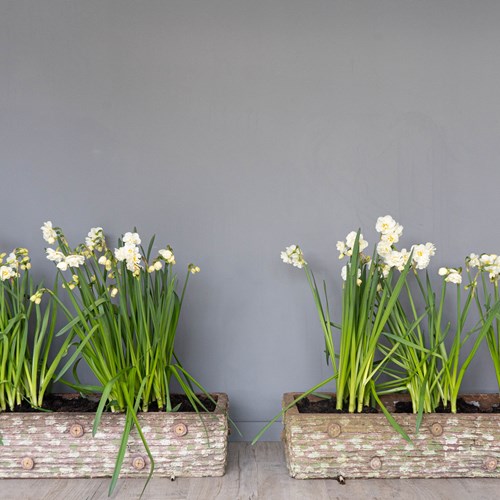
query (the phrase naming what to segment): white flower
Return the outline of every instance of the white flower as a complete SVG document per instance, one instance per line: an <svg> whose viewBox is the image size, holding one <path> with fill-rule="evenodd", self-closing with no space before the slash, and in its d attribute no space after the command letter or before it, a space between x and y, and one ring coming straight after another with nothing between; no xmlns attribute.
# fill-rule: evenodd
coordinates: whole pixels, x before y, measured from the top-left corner
<svg viewBox="0 0 500 500"><path fill-rule="evenodd" d="M151 274L151 273L155 272L155 268L154 265L150 265L147 269L147 272Z"/></svg>
<svg viewBox="0 0 500 500"><path fill-rule="evenodd" d="M344 265L341 270L341 277L343 281L346 281L347 277L347 265Z"/></svg>
<svg viewBox="0 0 500 500"><path fill-rule="evenodd" d="M104 255L102 256L98 259L98 264L103 265L105 266L107 262L108 258Z"/></svg>
<svg viewBox="0 0 500 500"><path fill-rule="evenodd" d="M453 283L458 285L462 283L461 269L449 268L441 267L438 272L439 275L444 277L444 281L447 282Z"/></svg>
<svg viewBox="0 0 500 500"><path fill-rule="evenodd" d="M398 225L396 221L389 215L378 218L375 227L377 232L382 233L380 234L385 235L393 233ZM402 232L402 226L400 226Z"/></svg>
<svg viewBox="0 0 500 500"><path fill-rule="evenodd" d="M350 252L348 250L347 255L352 255L352 249L353 249L357 234L355 231L351 231L346 237L346 246L349 248ZM359 239L359 252L361 252L368 246L368 242L363 239L363 236L360 232Z"/></svg>
<svg viewBox="0 0 500 500"><path fill-rule="evenodd" d="M435 246L431 243L425 243L427 244L412 245L413 255L413 261L417 269L424 269L429 266L431 256L435 255Z"/></svg>
<svg viewBox="0 0 500 500"><path fill-rule="evenodd" d="M347 277L347 269L348 269L347 265L346 265L342 267L341 272L341 276L344 281L346 281ZM361 284L361 280L359 279L361 276L361 269L358 268L357 273L357 284L359 285ZM349 264L348 264L349 266L351 265Z"/></svg>
<svg viewBox="0 0 500 500"><path fill-rule="evenodd" d="M380 241L377 245L377 251L378 255L384 258L390 255L392 251L392 247L390 243L386 241Z"/></svg>
<svg viewBox="0 0 500 500"><path fill-rule="evenodd" d="M385 278L387 278L390 272L391 268L390 266L386 264L382 264L380 267L380 268L382 272L382 276Z"/></svg>
<svg viewBox="0 0 500 500"><path fill-rule="evenodd" d="M390 245L392 245L398 242L399 240L399 236L396 232L382 235L381 240L381 242L384 242Z"/></svg>
<svg viewBox="0 0 500 500"><path fill-rule="evenodd" d="M57 251L51 248L47 248L46 251L48 261L49 260L58 263L62 261L65 257L63 253L59 251Z"/></svg>
<svg viewBox="0 0 500 500"><path fill-rule="evenodd" d="M50 244L54 244L55 243L57 238L57 234L55 230L53 229L52 222L50 221L46 221L41 228L43 235L44 240Z"/></svg>
<svg viewBox="0 0 500 500"><path fill-rule="evenodd" d="M430 242L427 242L425 245L425 246L429 252L430 256L434 256L436 252L436 248L434 244Z"/></svg>
<svg viewBox="0 0 500 500"><path fill-rule="evenodd" d="M66 271L68 267L68 265L66 261L64 260L58 263L57 264L57 268L61 270L62 271Z"/></svg>
<svg viewBox="0 0 500 500"><path fill-rule="evenodd" d="M158 271L162 269L163 265L161 261L156 261L153 265L156 271Z"/></svg>
<svg viewBox="0 0 500 500"><path fill-rule="evenodd" d="M85 257L81 255L72 254L65 257L65 261L68 266L71 267L77 268L82 265L83 265L85 261Z"/></svg>
<svg viewBox="0 0 500 500"><path fill-rule="evenodd" d="M339 252L339 259L342 259L347 253L347 249L346 244L342 241L338 241L336 245L336 248Z"/></svg>
<svg viewBox="0 0 500 500"><path fill-rule="evenodd" d="M168 248L159 250L159 255L169 264L175 264L175 257L171 248L167 247Z"/></svg>
<svg viewBox="0 0 500 500"><path fill-rule="evenodd" d="M123 235L123 242L124 244L135 245L139 245L141 242L141 240L138 233L134 233L128 232Z"/></svg>
<svg viewBox="0 0 500 500"><path fill-rule="evenodd" d="M450 269L450 272L445 279L446 282L450 282L458 285L462 283L462 277L458 271L454 269Z"/></svg>
<svg viewBox="0 0 500 500"><path fill-rule="evenodd" d="M299 246L295 245L290 245L292 246L286 247L285 251L281 252L281 258L285 263L293 265L294 267L301 268L306 264L302 251Z"/></svg>
<svg viewBox="0 0 500 500"><path fill-rule="evenodd" d="M85 243L89 250L94 250L94 248L101 249L104 241L103 227L94 227L96 228L91 228L85 240Z"/></svg>
<svg viewBox="0 0 500 500"><path fill-rule="evenodd" d="M385 260L386 265L390 268L396 267L399 270L403 270L405 265L404 255L407 255L395 250L391 250L390 254L386 255L384 260Z"/></svg>
<svg viewBox="0 0 500 500"><path fill-rule="evenodd" d="M118 293L118 288L116 287L111 287L110 290L110 295L112 298L116 297L116 296Z"/></svg>
<svg viewBox="0 0 500 500"><path fill-rule="evenodd" d="M3 281L17 276L17 275L16 271L9 266L1 266L0 269L0 280Z"/></svg>
<svg viewBox="0 0 500 500"><path fill-rule="evenodd" d="M469 266L472 268L475 268L480 266L480 259L478 255L474 253L471 253L467 258Z"/></svg>

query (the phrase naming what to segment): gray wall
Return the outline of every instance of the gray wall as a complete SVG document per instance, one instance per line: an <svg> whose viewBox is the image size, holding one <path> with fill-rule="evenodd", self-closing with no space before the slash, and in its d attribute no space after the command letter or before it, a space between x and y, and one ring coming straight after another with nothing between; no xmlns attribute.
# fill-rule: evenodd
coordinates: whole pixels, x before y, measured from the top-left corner
<svg viewBox="0 0 500 500"><path fill-rule="evenodd" d="M500 2L479 0L258 1L0 0L0 139L1 191L0 248L26 245L31 249L38 274L52 280L53 268L44 260L40 226L46 219L62 226L73 242L82 241L90 226L102 225L112 239L136 225L144 239L156 232L159 244L170 243L176 251L180 269L193 260L203 271L191 282L179 336L179 351L189 369L211 389L229 392L233 416L248 439L279 410L281 393L291 390L305 390L329 374L324 362L321 332L304 274L281 263L278 254L285 245L299 241L317 274L328 279L338 309L340 277L335 242L360 225L373 245L375 217L390 213L406 227L404 244L432 240L439 249L431 267L435 272L440 264L459 265L463 256L472 251L499 251L498 204L500 138ZM470 370L465 389L495 391L496 383L484 349ZM279 424L266 437L278 439Z"/></svg>

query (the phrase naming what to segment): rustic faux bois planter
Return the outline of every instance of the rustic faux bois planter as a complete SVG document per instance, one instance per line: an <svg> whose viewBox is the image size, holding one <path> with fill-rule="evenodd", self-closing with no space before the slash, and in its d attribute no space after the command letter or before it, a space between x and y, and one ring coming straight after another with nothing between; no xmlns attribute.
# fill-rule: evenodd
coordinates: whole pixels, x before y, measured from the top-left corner
<svg viewBox="0 0 500 500"><path fill-rule="evenodd" d="M94 413L0 413L0 436L3 442L0 446L0 478L108 477L112 475L125 423L125 415L116 413L103 413L98 432L92 437ZM223 476L227 460L228 414L228 399L226 394L212 394L217 401L215 412L206 413L186 412L173 413L159 412L140 413L138 417L155 462L155 476L184 477ZM135 428L130 435L120 477L148 476L149 471L149 459Z"/></svg>
<svg viewBox="0 0 500 500"><path fill-rule="evenodd" d="M396 432L383 414L318 413L314 414L302 413L294 406L285 412L283 438L288 469L291 476L299 479L316 478L393 478L500 477L500 413L430 414L424 415L419 433L415 433L416 423L416 414L393 414L394 418L412 440L411 445ZM462 396L467 402L477 404L486 411L499 404L500 398L497 393ZM283 407L288 406L300 394L288 393L283 397ZM388 397L384 402L386 408L391 409L396 401L403 398Z"/></svg>

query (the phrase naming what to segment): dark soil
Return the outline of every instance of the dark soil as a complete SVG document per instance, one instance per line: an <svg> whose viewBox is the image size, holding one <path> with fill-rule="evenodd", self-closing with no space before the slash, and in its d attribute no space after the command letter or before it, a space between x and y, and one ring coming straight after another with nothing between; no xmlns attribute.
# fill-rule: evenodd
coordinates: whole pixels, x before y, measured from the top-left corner
<svg viewBox="0 0 500 500"><path fill-rule="evenodd" d="M55 412L84 413L95 413L99 403L99 397L85 398L75 395L58 395L50 394L45 397L42 410L32 407L25 401L20 405L15 407L14 412L28 413L44 411ZM191 412L195 411L185 395L174 394L170 396L173 409L180 404L176 412ZM202 403L209 412L213 412L216 405L205 396L197 395ZM147 410L150 412L166 411L163 409L159 410L157 404L153 403ZM217 402L217 395L213 398ZM201 408L200 411L206 411Z"/></svg>
<svg viewBox="0 0 500 500"><path fill-rule="evenodd" d="M479 407L474 404L468 403L462 398L457 398L457 413L496 413L500 412L500 405L495 405L489 409L483 409ZM400 401L395 404L395 413L413 413L412 403L408 401L406 402ZM441 403L436 409L434 413L451 413L450 406L444 408Z"/></svg>
<svg viewBox="0 0 500 500"><path fill-rule="evenodd" d="M323 399L318 401L312 401L307 397L305 397L296 404L297 408L300 413L348 413L347 407L345 407L341 410L336 409L336 398ZM364 406L362 413L379 413L376 409L372 407Z"/></svg>

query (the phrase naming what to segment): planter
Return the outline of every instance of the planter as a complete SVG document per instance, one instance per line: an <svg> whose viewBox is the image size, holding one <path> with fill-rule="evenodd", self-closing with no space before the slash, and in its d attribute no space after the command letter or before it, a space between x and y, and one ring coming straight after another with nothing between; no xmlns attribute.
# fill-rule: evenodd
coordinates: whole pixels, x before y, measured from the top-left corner
<svg viewBox="0 0 500 500"><path fill-rule="evenodd" d="M6 413L0 413L0 435L4 443L0 448L0 478L49 478L104 477L112 475L125 423L125 415L116 413L104 413L96 436L92 438L93 413ZM217 403L215 412L198 414L194 412L172 413L158 412L140 413L138 417L155 462L155 476L184 477L222 476L225 471L227 455L228 417L228 399L226 394L212 394ZM149 460L135 428L130 435L127 450L121 472L121 477L147 476L149 472Z"/></svg>
<svg viewBox="0 0 500 500"><path fill-rule="evenodd" d="M417 415L404 413L392 415L413 441L411 445L395 431L382 413L375 414L323 413L310 414L302 413L294 406L285 413L283 438L287 465L291 476L299 479L316 478L393 478L500 477L500 413L430 414L424 415L419 434L415 433ZM500 402L499 394L462 396L468 402L477 402L487 411ZM385 398L384 403L389 410L394 407L394 402L403 400L402 396ZM299 394L287 393L283 399L283 407L289 405Z"/></svg>

